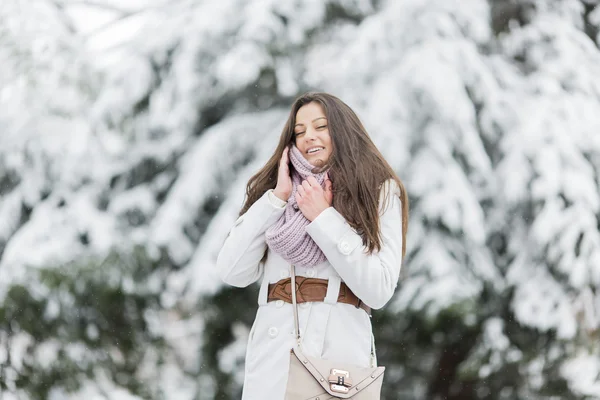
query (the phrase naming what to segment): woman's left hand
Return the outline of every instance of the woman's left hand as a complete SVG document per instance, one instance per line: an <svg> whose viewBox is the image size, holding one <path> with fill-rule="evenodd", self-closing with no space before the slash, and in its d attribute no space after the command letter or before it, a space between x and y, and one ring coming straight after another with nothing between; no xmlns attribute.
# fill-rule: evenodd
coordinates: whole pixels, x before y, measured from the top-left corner
<svg viewBox="0 0 600 400"><path fill-rule="evenodd" d="M325 183L325 188L321 187L321 186L314 177L310 177L302 182L302 184L298 186L295 198L299 208L305 217L311 222L323 211L331 206L333 198L332 188L332 184L327 174L326 176Z"/></svg>

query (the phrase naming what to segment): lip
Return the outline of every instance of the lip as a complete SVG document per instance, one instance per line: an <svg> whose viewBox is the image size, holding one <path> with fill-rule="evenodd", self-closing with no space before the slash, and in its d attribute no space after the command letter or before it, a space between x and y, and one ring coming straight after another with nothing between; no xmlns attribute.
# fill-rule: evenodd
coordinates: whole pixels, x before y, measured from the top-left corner
<svg viewBox="0 0 600 400"><path fill-rule="evenodd" d="M306 150L306 154L310 155L315 154L316 154L321 151L325 150L324 146L311 146ZM316 148L321 149L314 153L309 153L310 150L314 149Z"/></svg>

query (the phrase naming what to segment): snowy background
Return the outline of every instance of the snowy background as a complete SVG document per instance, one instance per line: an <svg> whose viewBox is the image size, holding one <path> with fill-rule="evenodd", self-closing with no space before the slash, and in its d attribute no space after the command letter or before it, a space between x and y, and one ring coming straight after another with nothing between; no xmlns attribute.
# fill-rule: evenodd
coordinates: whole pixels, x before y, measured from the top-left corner
<svg viewBox="0 0 600 400"><path fill-rule="evenodd" d="M271 155L293 99L304 91L319 90L336 94L357 111L374 140L408 188L411 201L407 256L400 286L389 306L373 315L380 363L387 366L384 399L600 399L600 0L0 0L0 400L38 400L239 399L245 344L256 306L257 288L237 289L222 286L214 271L215 257L242 204L245 182Z"/></svg>

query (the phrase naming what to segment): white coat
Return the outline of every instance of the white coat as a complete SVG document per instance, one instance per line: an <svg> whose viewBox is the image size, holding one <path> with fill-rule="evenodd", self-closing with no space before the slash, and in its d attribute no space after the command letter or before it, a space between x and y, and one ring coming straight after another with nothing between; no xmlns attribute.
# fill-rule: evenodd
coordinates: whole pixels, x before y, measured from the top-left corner
<svg viewBox="0 0 600 400"><path fill-rule="evenodd" d="M402 257L402 217L398 186L391 180L382 189L380 195L380 225L382 236L382 249L370 255L365 252L361 237L350 227L341 214L332 207L326 209L307 226L306 230L326 256L327 260L311 268L296 267L296 275L329 279L326 301L303 303L298 306L302 348L307 355L368 367L371 363L372 328L370 318L364 310L345 303L336 303L340 282L344 282L364 303L374 309L382 308L391 299L399 279ZM290 351L294 344L294 329L292 305L279 300L267 303L268 284L290 276L290 264L269 249L266 263L260 263L266 249L265 230L282 216L286 203L274 196L271 189L252 205L235 223L218 256L217 267L223 282L238 287L245 287L260 279L261 285L258 301L259 308L249 335L246 353L243 400L283 400L288 376ZM382 203L383 192L392 188L395 192L385 208Z"/></svg>

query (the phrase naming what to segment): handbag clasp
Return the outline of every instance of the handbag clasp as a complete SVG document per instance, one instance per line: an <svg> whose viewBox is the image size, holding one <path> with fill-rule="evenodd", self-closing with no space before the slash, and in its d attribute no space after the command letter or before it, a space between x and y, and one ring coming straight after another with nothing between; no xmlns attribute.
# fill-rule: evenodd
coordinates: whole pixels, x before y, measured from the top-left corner
<svg viewBox="0 0 600 400"><path fill-rule="evenodd" d="M352 385L352 381L351 381L349 372L344 370L336 369L331 369L330 375L328 381L330 383L330 387L331 391L339 393L348 393L349 389Z"/></svg>

